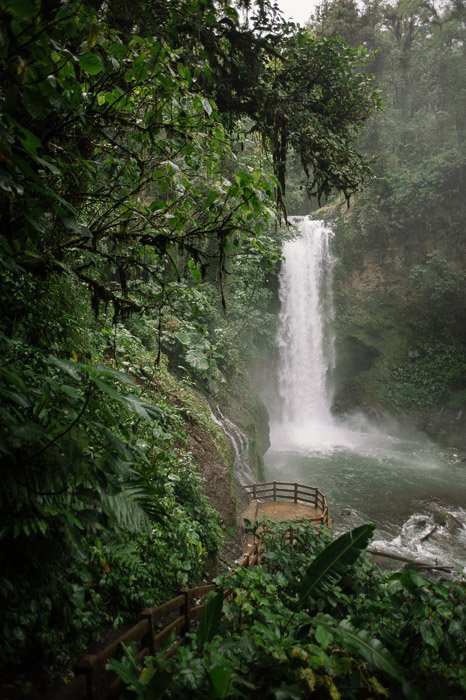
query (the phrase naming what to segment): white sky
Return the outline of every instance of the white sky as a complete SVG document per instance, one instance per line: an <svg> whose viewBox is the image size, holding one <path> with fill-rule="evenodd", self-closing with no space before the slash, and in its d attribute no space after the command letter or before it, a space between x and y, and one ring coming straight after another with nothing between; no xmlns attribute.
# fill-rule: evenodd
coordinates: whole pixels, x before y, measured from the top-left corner
<svg viewBox="0 0 466 700"><path fill-rule="evenodd" d="M306 23L310 16L314 11L315 7L319 4L319 0L276 0L286 18L289 18L303 25Z"/></svg>

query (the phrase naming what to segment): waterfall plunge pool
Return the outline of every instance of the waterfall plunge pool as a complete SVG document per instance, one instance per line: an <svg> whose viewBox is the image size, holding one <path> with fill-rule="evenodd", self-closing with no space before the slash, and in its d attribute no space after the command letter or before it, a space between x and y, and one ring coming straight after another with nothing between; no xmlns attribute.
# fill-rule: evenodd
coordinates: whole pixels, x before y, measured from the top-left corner
<svg viewBox="0 0 466 700"><path fill-rule="evenodd" d="M267 480L296 481L319 487L328 497L330 513L336 533L350 529L362 523L373 522L377 527L372 545L380 550L424 561L450 566L456 570L466 570L466 465L436 447L430 441L399 436L378 430L368 424L365 430L352 429L347 424L334 422L333 433L328 425L310 424L306 428L278 425L271 425L272 445L265 458Z"/></svg>
<svg viewBox="0 0 466 700"><path fill-rule="evenodd" d="M379 549L417 559L450 566L457 570L466 570L466 465L432 444L425 436L413 436L394 426L376 426L362 416L355 416L339 421L332 414L332 386L329 380L335 363L334 312L332 288L334 258L332 252L332 229L327 223L306 217L293 217L297 237L284 243L279 291L280 307L277 340L279 358L277 379L279 400L268 406L271 417L271 447L265 457L265 479L281 481L298 481L319 487L327 496L335 532L349 529L365 522L374 522L377 528L372 545Z"/></svg>

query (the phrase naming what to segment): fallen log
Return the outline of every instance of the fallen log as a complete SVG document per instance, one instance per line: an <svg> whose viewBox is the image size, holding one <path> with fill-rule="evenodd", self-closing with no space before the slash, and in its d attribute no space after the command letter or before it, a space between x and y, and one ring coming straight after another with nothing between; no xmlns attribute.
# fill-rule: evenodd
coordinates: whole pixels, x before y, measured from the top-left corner
<svg viewBox="0 0 466 700"><path fill-rule="evenodd" d="M436 565L426 562L421 562L411 558L406 557L396 554L386 552L370 547L366 550L370 553L379 556L412 564L417 568L424 569L438 570L440 571L451 572L453 568L449 567Z"/></svg>
<svg viewBox="0 0 466 700"><path fill-rule="evenodd" d="M420 539L420 543L422 543L428 539L431 535L435 533L437 529L437 525L436 525L428 532L422 537Z"/></svg>

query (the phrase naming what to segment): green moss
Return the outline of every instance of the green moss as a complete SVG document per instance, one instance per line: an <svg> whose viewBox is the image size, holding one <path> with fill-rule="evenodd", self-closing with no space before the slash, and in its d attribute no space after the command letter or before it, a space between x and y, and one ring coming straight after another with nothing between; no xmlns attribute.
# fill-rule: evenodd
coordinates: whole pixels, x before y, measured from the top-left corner
<svg viewBox="0 0 466 700"><path fill-rule="evenodd" d="M195 422L205 430L211 439L217 449L227 463L231 463L232 456L230 443L222 430L215 422L212 417L212 411L210 406L206 397L199 392L193 385L185 381L181 381L176 378L166 370L160 372L160 378L164 386L169 390L171 398L177 404L182 406L183 414L189 422Z"/></svg>

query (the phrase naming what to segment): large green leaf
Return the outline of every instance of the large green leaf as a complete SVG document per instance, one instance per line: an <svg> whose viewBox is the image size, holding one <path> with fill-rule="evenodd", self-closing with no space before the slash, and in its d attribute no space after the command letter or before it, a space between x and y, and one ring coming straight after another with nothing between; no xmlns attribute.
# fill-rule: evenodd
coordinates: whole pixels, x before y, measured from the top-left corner
<svg viewBox="0 0 466 700"><path fill-rule="evenodd" d="M300 603L304 605L312 592L331 574L343 575L346 570L357 558L362 550L366 548L375 528L374 524L366 524L342 535L316 557L304 573L298 591Z"/></svg>
<svg viewBox="0 0 466 700"><path fill-rule="evenodd" d="M142 400L132 394L124 394L119 391L113 386L106 382L99 379L99 378L91 376L90 378L99 389L109 397L122 404L132 412L147 420L159 420L163 417L163 413L160 408Z"/></svg>
<svg viewBox="0 0 466 700"><path fill-rule="evenodd" d="M132 377L128 373L120 371L102 364L98 364L93 366L89 368L89 373L96 376L100 377L116 379L118 381L124 384L135 386L136 383Z"/></svg>
<svg viewBox="0 0 466 700"><path fill-rule="evenodd" d="M189 350L186 354L186 359L189 364L196 369L201 370L205 370L209 369L209 363L202 349L198 347L194 347Z"/></svg>
<svg viewBox="0 0 466 700"><path fill-rule="evenodd" d="M401 671L397 663L392 655L377 638L372 638L368 632L364 630L355 630L347 620L341 622L337 629L341 637L348 645L362 654L364 658L376 668L384 671L393 678L400 681L402 677Z"/></svg>
<svg viewBox="0 0 466 700"><path fill-rule="evenodd" d="M197 632L197 641L200 648L202 650L207 642L208 642L217 634L220 622L222 612L224 596L223 589L219 589L215 594L208 597L205 603L203 612Z"/></svg>
<svg viewBox="0 0 466 700"><path fill-rule="evenodd" d="M126 654L122 661L113 658L108 661L106 668L108 670L114 671L128 687L132 691L142 698L144 697L146 686L140 682L137 675L138 669L134 650L131 649L131 645L122 644Z"/></svg>
<svg viewBox="0 0 466 700"><path fill-rule="evenodd" d="M77 381L81 381L82 378L80 373L80 369L78 365L74 362L70 360L62 360L54 356L50 356L49 359L50 364L53 365L59 369L64 372Z"/></svg>
<svg viewBox="0 0 466 700"><path fill-rule="evenodd" d="M79 56L79 63L83 71L87 74L93 76L99 73L103 70L103 64L101 59L99 55L94 52L88 51Z"/></svg>
<svg viewBox="0 0 466 700"><path fill-rule="evenodd" d="M343 643L360 653L370 664L376 668L385 672L391 677L401 683L404 696L409 700L421 700L421 696L416 688L404 677L401 669L393 656L383 645L378 639L374 638L365 630L357 630L352 627L348 621L342 621L337 628L328 627L331 629L339 632Z"/></svg>
<svg viewBox="0 0 466 700"><path fill-rule="evenodd" d="M37 8L33 0L6 0L5 7L6 11L9 12L16 17L29 20L34 17L35 13L37 12Z"/></svg>
<svg viewBox="0 0 466 700"><path fill-rule="evenodd" d="M210 669L209 669L208 673L210 684L209 698L213 700L222 700L230 695L231 683L233 676L233 671L228 665L224 664L225 665L217 665Z"/></svg>
<svg viewBox="0 0 466 700"><path fill-rule="evenodd" d="M128 408L141 417L147 420L158 420L163 417L163 413L160 408L131 395L124 396L123 402Z"/></svg>
<svg viewBox="0 0 466 700"><path fill-rule="evenodd" d="M30 155L37 158L37 150L41 148L42 144L41 140L33 133L29 130L23 127L20 127L19 132L19 139L25 151Z"/></svg>

